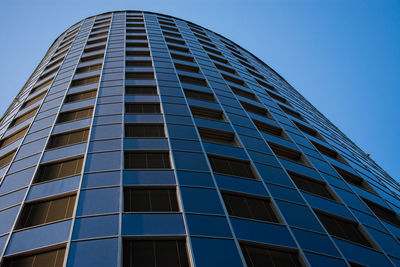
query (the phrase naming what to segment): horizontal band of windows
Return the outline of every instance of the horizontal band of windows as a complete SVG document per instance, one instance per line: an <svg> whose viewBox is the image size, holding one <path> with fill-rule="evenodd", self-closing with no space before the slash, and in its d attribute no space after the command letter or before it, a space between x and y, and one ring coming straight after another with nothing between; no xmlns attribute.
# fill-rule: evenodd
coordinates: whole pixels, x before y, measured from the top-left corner
<svg viewBox="0 0 400 267"><path fill-rule="evenodd" d="M240 160L212 155L208 155L208 158L210 162L212 168L215 173L217 173L242 177L253 179L257 179L249 162L247 161Z"/></svg>
<svg viewBox="0 0 400 267"><path fill-rule="evenodd" d="M130 151L125 151L124 155L125 169L170 169L171 167L169 152L165 151L166 152L152 152Z"/></svg>
<svg viewBox="0 0 400 267"><path fill-rule="evenodd" d="M76 175L81 174L83 165L83 157L78 158L69 159L57 162L40 165L34 180L34 184L35 183L45 182L57 179Z"/></svg>
<svg viewBox="0 0 400 267"><path fill-rule="evenodd" d="M63 266L65 251L65 247L54 249L44 249L46 250L41 249L37 251L32 252L27 255L26 254L9 257L5 257L2 266L5 267L26 266L33 267L41 267L46 266L59 267Z"/></svg>
<svg viewBox="0 0 400 267"><path fill-rule="evenodd" d="M124 190L124 211L127 212L178 212L179 210L176 192L176 189L157 187L137 187L133 188L127 187Z"/></svg>
<svg viewBox="0 0 400 267"><path fill-rule="evenodd" d="M126 124L125 127L125 137L130 138L153 137L165 137L165 132L164 125L162 124Z"/></svg>

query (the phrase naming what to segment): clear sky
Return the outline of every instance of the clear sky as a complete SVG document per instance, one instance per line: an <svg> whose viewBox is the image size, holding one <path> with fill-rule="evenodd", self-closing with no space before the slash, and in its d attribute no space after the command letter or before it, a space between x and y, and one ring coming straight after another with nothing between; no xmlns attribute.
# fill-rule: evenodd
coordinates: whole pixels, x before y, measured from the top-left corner
<svg viewBox="0 0 400 267"><path fill-rule="evenodd" d="M400 1L392 0L261 0L257 1L253 0L129 0L66 0L62 1L38 0L33 1L11 0L2 0L0 22L1 37L0 46L0 115L4 112L40 61L51 44L64 30L78 21L92 15L113 10L137 9L163 13L191 21L225 36L251 52L272 67L352 140L366 152L395 179L400 180L400 13Z"/></svg>

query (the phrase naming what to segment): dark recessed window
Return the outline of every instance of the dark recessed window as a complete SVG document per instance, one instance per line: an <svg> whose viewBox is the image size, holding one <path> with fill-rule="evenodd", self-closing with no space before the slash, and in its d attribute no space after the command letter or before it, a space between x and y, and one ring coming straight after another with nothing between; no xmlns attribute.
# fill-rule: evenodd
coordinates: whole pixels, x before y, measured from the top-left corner
<svg viewBox="0 0 400 267"><path fill-rule="evenodd" d="M153 267L165 266L172 267L189 267L189 263L186 250L186 244L184 240L123 240L123 267L134 267L138 266Z"/></svg>
<svg viewBox="0 0 400 267"><path fill-rule="evenodd" d="M226 145L234 146L238 146L238 144L235 138L235 134L231 132L222 131L208 128L200 128L199 126L198 130L201 137L204 142L208 142Z"/></svg>
<svg viewBox="0 0 400 267"><path fill-rule="evenodd" d="M157 95L157 88L154 86L125 86L126 94L135 95Z"/></svg>
<svg viewBox="0 0 400 267"><path fill-rule="evenodd" d="M65 248L57 248L59 249L48 250L46 251L40 250L40 252L33 252L32 254L26 255L15 256L4 258L4 262L1 266L8 267L24 266L35 267L41 267L45 266L58 267L62 267L63 265L65 252Z"/></svg>
<svg viewBox="0 0 400 267"><path fill-rule="evenodd" d="M104 42L107 41L107 37L102 38L93 40L88 40L86 44L87 45L91 45Z"/></svg>
<svg viewBox="0 0 400 267"><path fill-rule="evenodd" d="M44 92L40 94L35 97L28 100L21 105L21 109L24 108L28 107L34 104L40 100L43 99L46 94L47 91Z"/></svg>
<svg viewBox="0 0 400 267"><path fill-rule="evenodd" d="M253 120L254 123L258 129L259 130L262 132L274 135L279 137L283 137L283 131L281 128L265 123L255 120Z"/></svg>
<svg viewBox="0 0 400 267"><path fill-rule="evenodd" d="M154 78L154 73L152 72L126 72L126 79L144 80L153 80Z"/></svg>
<svg viewBox="0 0 400 267"><path fill-rule="evenodd" d="M175 63L174 64L175 68L178 70L189 72L196 73L200 73L200 69L198 67L190 65Z"/></svg>
<svg viewBox="0 0 400 267"><path fill-rule="evenodd" d="M172 43L180 45L186 45L185 41L171 38L165 37L165 41L169 43Z"/></svg>
<svg viewBox="0 0 400 267"><path fill-rule="evenodd" d="M97 64L93 65L82 67L77 68L75 72L76 74L80 73L84 73L93 71L100 70L102 66L102 64Z"/></svg>
<svg viewBox="0 0 400 267"><path fill-rule="evenodd" d="M265 87L273 91L277 91L274 86L271 85L259 79L255 79L257 83L264 87Z"/></svg>
<svg viewBox="0 0 400 267"><path fill-rule="evenodd" d="M131 57L150 57L150 52L146 50L127 50L126 52L126 56Z"/></svg>
<svg viewBox="0 0 400 267"><path fill-rule="evenodd" d="M151 61L143 60L129 60L131 61L126 61L126 66L129 67L152 67L152 63Z"/></svg>
<svg viewBox="0 0 400 267"><path fill-rule="evenodd" d="M0 168L2 168L6 166L11 163L11 161L13 158L16 152L16 150L13 151L8 153L0 157Z"/></svg>
<svg viewBox="0 0 400 267"><path fill-rule="evenodd" d="M268 111L265 109L261 107L256 106L245 102L240 101L241 104L246 111L249 112L265 117L269 117Z"/></svg>
<svg viewBox="0 0 400 267"><path fill-rule="evenodd" d="M203 86L207 87L208 86L206 80L201 78L199 78L183 75L179 75L179 78L182 83L186 83L196 85Z"/></svg>
<svg viewBox="0 0 400 267"><path fill-rule="evenodd" d="M33 94L35 92L39 91L44 88L46 87L52 83L54 78L52 78L46 82L43 83L34 87L29 93L29 95Z"/></svg>
<svg viewBox="0 0 400 267"><path fill-rule="evenodd" d="M238 84L238 85L246 87L246 85L244 81L240 79L236 78L232 76L229 76L225 74L221 74L225 80L230 82L233 83Z"/></svg>
<svg viewBox="0 0 400 267"><path fill-rule="evenodd" d="M307 165L309 164L300 151L295 150L282 146L272 143L268 143L273 151L278 157L299 163Z"/></svg>
<svg viewBox="0 0 400 267"><path fill-rule="evenodd" d="M334 167L341 177L349 183L360 188L361 188L374 194L376 194L375 190L369 185L369 183L360 177L344 170L336 167L334 165Z"/></svg>
<svg viewBox="0 0 400 267"><path fill-rule="evenodd" d="M97 89L93 90L78 93L72 94L67 95L64 102L67 103L80 101L93 98L96 97L97 91Z"/></svg>
<svg viewBox="0 0 400 267"><path fill-rule="evenodd" d="M182 35L178 34L179 33L175 33L164 31L161 32L165 35L163 36L167 36L175 38L182 39Z"/></svg>
<svg viewBox="0 0 400 267"><path fill-rule="evenodd" d="M72 81L70 86L73 87L77 86L81 86L89 84L98 83L100 76L95 76L86 78L78 79Z"/></svg>
<svg viewBox="0 0 400 267"><path fill-rule="evenodd" d="M137 138L144 137L165 137L164 125L160 124L126 124L125 127L125 137Z"/></svg>
<svg viewBox="0 0 400 267"><path fill-rule="evenodd" d="M199 91L192 90L186 89L184 89L185 97L195 99L202 100L210 102L215 102L215 99L213 94L209 93L207 93Z"/></svg>
<svg viewBox="0 0 400 267"><path fill-rule="evenodd" d="M167 169L171 168L170 160L168 152L152 152L132 151L125 151L125 169L146 169L150 168L157 169Z"/></svg>
<svg viewBox="0 0 400 267"><path fill-rule="evenodd" d="M305 121L305 120L299 112L293 110L288 108L281 105L278 106L285 112L285 113L294 117L300 120Z"/></svg>
<svg viewBox="0 0 400 267"><path fill-rule="evenodd" d="M368 206L376 215L379 218L385 221L400 227L400 222L399 215L397 215L397 213L391 210L373 202L363 198L364 201Z"/></svg>
<svg viewBox="0 0 400 267"><path fill-rule="evenodd" d="M53 148L76 144L78 143L85 142L88 140L89 133L89 129L82 129L80 130L74 131L66 133L59 134L51 136L51 137L47 146L48 149Z"/></svg>
<svg viewBox="0 0 400 267"><path fill-rule="evenodd" d="M171 55L172 59L181 60L181 61L194 62L194 58L190 56L188 56L177 54L171 53Z"/></svg>
<svg viewBox="0 0 400 267"><path fill-rule="evenodd" d="M160 105L159 103L128 103L125 105L126 111L126 113L131 113L136 114L145 113L150 114L154 113L158 114L161 112Z"/></svg>
<svg viewBox="0 0 400 267"><path fill-rule="evenodd" d="M208 54L208 55L210 58L211 59L218 62L229 65L229 62L225 59L218 56L213 56L215 55Z"/></svg>
<svg viewBox="0 0 400 267"><path fill-rule="evenodd" d="M65 219L72 217L76 198L76 195L74 195L43 201L38 201L30 203L25 204L23 208L18 222L17 229L20 229L52 222Z"/></svg>
<svg viewBox="0 0 400 267"><path fill-rule="evenodd" d="M322 140L322 138L318 133L317 131L312 128L295 121L293 121L296 126L303 132L307 134L315 137Z"/></svg>
<svg viewBox="0 0 400 267"><path fill-rule="evenodd" d="M85 62L92 61L100 59L103 59L104 58L104 54L95 54L97 55L83 56L82 55L80 62Z"/></svg>
<svg viewBox="0 0 400 267"><path fill-rule="evenodd" d="M296 253L283 250L269 248L258 246L244 244L240 244L241 248L248 267L274 266L301 267L302 265L299 260L299 256Z"/></svg>
<svg viewBox="0 0 400 267"><path fill-rule="evenodd" d="M231 216L235 216L245 218L271 222L279 222L273 210L270 205L270 202L265 198L258 198L227 192L222 192L222 196L226 207L228 212Z"/></svg>
<svg viewBox="0 0 400 267"><path fill-rule="evenodd" d="M223 56L221 52L217 50L204 46L202 46L205 51L221 56ZM208 41L209 39L207 38L206 40ZM198 37L201 38L203 37Z"/></svg>
<svg viewBox="0 0 400 267"><path fill-rule="evenodd" d="M347 162L335 151L334 150L320 144L313 141L311 141L312 143L317 149L320 153L324 155L334 159L345 164L347 164Z"/></svg>
<svg viewBox="0 0 400 267"><path fill-rule="evenodd" d="M93 107L88 108L79 110L69 111L60 113L58 118L57 123L61 123L78 120L86 118L92 117L93 111Z"/></svg>
<svg viewBox="0 0 400 267"><path fill-rule="evenodd" d="M277 94L270 92L266 91L267 94L272 98L278 101L283 103L288 104L288 101L284 98L280 96Z"/></svg>
<svg viewBox="0 0 400 267"><path fill-rule="evenodd" d="M194 117L204 118L209 119L215 120L224 121L224 119L223 112L219 110L209 109L196 106L190 106L191 111Z"/></svg>
<svg viewBox="0 0 400 267"><path fill-rule="evenodd" d="M126 38L126 40L146 40L147 42L147 36L145 35L127 35Z"/></svg>
<svg viewBox="0 0 400 267"><path fill-rule="evenodd" d="M329 199L335 200L331 193L330 192L327 188L327 185L323 182L321 182L311 178L295 173L290 172L289 175L300 190L303 190L309 193L315 194Z"/></svg>
<svg viewBox="0 0 400 267"><path fill-rule="evenodd" d="M35 179L35 183L43 182L75 175L81 174L82 170L83 162L83 158L78 158L76 159L65 160L59 162L41 165L40 166Z"/></svg>
<svg viewBox="0 0 400 267"><path fill-rule="evenodd" d="M241 96L245 98L259 102L255 94L240 89L230 86L231 90L237 95Z"/></svg>
<svg viewBox="0 0 400 267"><path fill-rule="evenodd" d="M176 189L154 188L124 188L124 211L127 212L175 212L179 211L176 193Z"/></svg>
<svg viewBox="0 0 400 267"><path fill-rule="evenodd" d="M0 141L0 148L1 148L5 147L12 143L22 138L26 133L28 129L28 127L24 127L24 128L10 135L4 139Z"/></svg>
<svg viewBox="0 0 400 267"><path fill-rule="evenodd" d="M316 211L318 217L326 229L328 233L334 236L338 237L360 244L365 246L372 247L370 243L360 230L357 223L353 221L351 221L337 217L333 215L330 215Z"/></svg>
<svg viewBox="0 0 400 267"><path fill-rule="evenodd" d="M39 107L37 107L19 116L13 120L10 124L9 128L13 127L14 126L18 125L23 122L27 120L35 115Z"/></svg>
<svg viewBox="0 0 400 267"><path fill-rule="evenodd" d="M169 50L181 52L185 53L189 53L190 52L188 48L179 46L177 46L169 44L168 47Z"/></svg>
<svg viewBox="0 0 400 267"><path fill-rule="evenodd" d="M265 78L265 77L255 71L254 72L255 68L251 66L253 68L246 68L247 71L254 76L258 77L260 79L264 80Z"/></svg>
<svg viewBox="0 0 400 267"><path fill-rule="evenodd" d="M214 63L214 65L215 65L217 69L227 72L228 72L232 74L236 74L236 71L234 69L218 64L219 63Z"/></svg>
<svg viewBox="0 0 400 267"><path fill-rule="evenodd" d="M132 48L148 48L148 43L146 42L135 42L131 43L127 43L126 46L127 49Z"/></svg>
<svg viewBox="0 0 400 267"><path fill-rule="evenodd" d="M236 176L248 178L253 179L257 179L254 174L251 167L250 163L246 161L233 159L231 158L220 157L218 156L208 155L208 158L210 162L212 168L215 173L219 173L223 174Z"/></svg>
<svg viewBox="0 0 400 267"><path fill-rule="evenodd" d="M98 51L103 50L105 49L106 45L104 44L100 45L87 48L84 48L86 49L82 52L85 53L89 53Z"/></svg>

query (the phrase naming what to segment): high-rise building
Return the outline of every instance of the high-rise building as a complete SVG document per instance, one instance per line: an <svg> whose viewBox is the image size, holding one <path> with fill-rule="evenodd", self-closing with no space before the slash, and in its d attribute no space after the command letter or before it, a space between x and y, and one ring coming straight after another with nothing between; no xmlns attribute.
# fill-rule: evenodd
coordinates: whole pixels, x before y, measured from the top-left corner
<svg viewBox="0 0 400 267"><path fill-rule="evenodd" d="M233 42L211 31L187 21L156 13L136 11L106 13L84 19L68 29L53 43L41 62L0 120L0 249L3 267L22 266L38 267L55 266L155 266L159 267L214 266L400 266L400 186L279 75L256 57Z"/></svg>

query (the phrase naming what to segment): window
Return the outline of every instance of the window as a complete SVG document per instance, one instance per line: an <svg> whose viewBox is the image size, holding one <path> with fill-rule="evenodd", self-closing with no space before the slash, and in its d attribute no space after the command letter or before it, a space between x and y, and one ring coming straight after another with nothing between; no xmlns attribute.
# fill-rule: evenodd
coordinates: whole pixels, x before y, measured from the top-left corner
<svg viewBox="0 0 400 267"><path fill-rule="evenodd" d="M12 127L18 125L23 122L27 120L35 115L38 109L38 107L35 108L29 111L24 114L21 115L16 118L11 122L9 127L11 128Z"/></svg>
<svg viewBox="0 0 400 267"><path fill-rule="evenodd" d="M337 160L342 163L347 164L345 160L335 151L318 143L311 141L311 142L317 149L320 153L324 155Z"/></svg>
<svg viewBox="0 0 400 267"><path fill-rule="evenodd" d="M202 46L204 50L210 53L217 54L215 55L223 56L221 52L211 48L204 46ZM208 38L205 40L207 40L212 41L208 39Z"/></svg>
<svg viewBox="0 0 400 267"><path fill-rule="evenodd" d="M358 224L355 222L347 220L343 218L337 217L333 215L330 215L316 211L318 217L326 229L328 233L334 236L348 240L365 246L372 247L370 243L359 229Z"/></svg>
<svg viewBox="0 0 400 267"><path fill-rule="evenodd" d="M184 75L179 75L179 78L182 83L195 84L193 85L206 86L206 87L208 86L206 80L201 78L192 77Z"/></svg>
<svg viewBox="0 0 400 267"><path fill-rule="evenodd" d="M235 94L251 100L257 101L258 103L258 100L255 94L239 89L232 86L230 86L231 89Z"/></svg>
<svg viewBox="0 0 400 267"><path fill-rule="evenodd" d="M269 201L265 198L257 198L239 194L227 192L222 192L222 196L226 207L228 212L231 216L235 216L245 218L271 222L279 222L273 210L270 205Z"/></svg>
<svg viewBox="0 0 400 267"><path fill-rule="evenodd" d="M268 111L265 109L261 107L260 107L240 101L241 104L246 111L249 112L265 117L269 117Z"/></svg>
<svg viewBox="0 0 400 267"><path fill-rule="evenodd" d="M176 69L178 70L190 72L195 73L200 73L200 69L198 67L190 65L175 63L174 64Z"/></svg>
<svg viewBox="0 0 400 267"><path fill-rule="evenodd" d="M152 63L151 61L143 60L136 60L132 61L133 60L129 61L126 61L126 66L129 67L152 67Z"/></svg>
<svg viewBox="0 0 400 267"><path fill-rule="evenodd" d="M193 115L193 116L203 118L215 120L225 121L224 120L223 112L219 110L210 109L194 106L190 106L191 111Z"/></svg>
<svg viewBox="0 0 400 267"><path fill-rule="evenodd" d="M373 202L363 198L363 200L368 206L376 215L379 218L385 221L400 227L400 221L399 217L396 212L377 204Z"/></svg>
<svg viewBox="0 0 400 267"><path fill-rule="evenodd" d="M107 37L102 38L93 40L88 40L86 44L87 45L91 45L104 42L107 41Z"/></svg>
<svg viewBox="0 0 400 267"><path fill-rule="evenodd" d="M273 248L269 248L245 244L241 244L241 249L246 262L248 267L271 266L284 266L297 267L301 267L302 265L299 260L297 253L291 252L285 250L281 250Z"/></svg>
<svg viewBox="0 0 400 267"><path fill-rule="evenodd" d="M168 45L168 49L171 50L177 51L179 52L188 53L190 52L188 48L184 47L177 46L169 44Z"/></svg>
<svg viewBox="0 0 400 267"><path fill-rule="evenodd" d="M137 266L156 267L162 266L175 267L189 267L189 263L186 250L186 245L184 240L123 240L123 267L133 267Z"/></svg>
<svg viewBox="0 0 400 267"><path fill-rule="evenodd" d="M93 111L93 107L92 107L84 109L69 111L60 113L58 119L57 123L61 123L78 120L86 118L92 117Z"/></svg>
<svg viewBox="0 0 400 267"><path fill-rule="evenodd" d="M26 133L28 129L28 127L26 127L12 134L0 141L0 148L1 148L5 147L14 142L18 140L24 136L25 136Z"/></svg>
<svg viewBox="0 0 400 267"><path fill-rule="evenodd" d="M12 160L16 152L16 150L13 151L8 153L2 156L0 156L0 168L2 168L6 166L11 163Z"/></svg>
<svg viewBox="0 0 400 267"><path fill-rule="evenodd" d="M234 69L221 65L217 63L214 63L214 65L215 65L217 69L227 72L234 74L236 74L236 71Z"/></svg>
<svg viewBox="0 0 400 267"><path fill-rule="evenodd" d="M335 166L334 167L341 177L349 183L360 188L361 188L374 194L376 194L375 190L369 185L369 183L360 177L358 176L341 169Z"/></svg>
<svg viewBox="0 0 400 267"><path fill-rule="evenodd" d="M164 125L162 124L126 124L125 127L125 137L131 138L150 137L165 137Z"/></svg>
<svg viewBox="0 0 400 267"><path fill-rule="evenodd" d="M185 96L188 98L196 99L201 100L212 102L215 102L215 99L213 94L209 93L201 92L202 91L197 91L186 89L184 89Z"/></svg>
<svg viewBox="0 0 400 267"><path fill-rule="evenodd" d="M217 48L213 43L206 41L204 41L200 39L198 39L199 43L203 45L205 45L211 47L215 49L217 49Z"/></svg>
<svg viewBox="0 0 400 267"><path fill-rule="evenodd" d="M140 51L142 50L129 50L127 51L126 52L126 56L137 57L150 57L150 52L146 50Z"/></svg>
<svg viewBox="0 0 400 267"><path fill-rule="evenodd" d="M152 72L126 72L126 79L144 80L153 80L154 78L154 73Z"/></svg>
<svg viewBox="0 0 400 267"><path fill-rule="evenodd" d="M40 166L35 179L35 183L43 182L66 177L80 174L82 170L83 164L83 158L77 158L75 159L70 159L54 163L45 164Z"/></svg>
<svg viewBox="0 0 400 267"><path fill-rule="evenodd" d="M229 65L229 63L226 59L219 57L209 54L208 55L210 58L211 59L218 62Z"/></svg>
<svg viewBox="0 0 400 267"><path fill-rule="evenodd" d="M2 266L7 267L23 266L36 267L50 266L55 267L62 267L63 265L65 250L65 248L59 248L57 249L44 251L40 249L40 252L33 252L33 254L27 255L26 254L17 256L9 257L5 257Z"/></svg>
<svg viewBox="0 0 400 267"><path fill-rule="evenodd" d="M44 95L45 97L47 91L46 91L42 93L33 98L29 99L30 100L25 101L21 107L21 108L25 108L30 106L44 98Z"/></svg>
<svg viewBox="0 0 400 267"><path fill-rule="evenodd" d="M101 45L95 46L87 48L84 49L83 53L87 53L94 52L102 50L104 50L106 46L107 45L103 44Z"/></svg>
<svg viewBox="0 0 400 267"><path fill-rule="evenodd" d="M49 200L43 201L37 201L30 203L26 203L23 208L16 228L19 229L25 228L52 222L65 219L72 217L76 198L76 194L71 196L68 196Z"/></svg>
<svg viewBox="0 0 400 267"><path fill-rule="evenodd" d="M98 83L100 76L92 76L94 77L90 77L79 79L73 80L71 83L71 87L87 85L88 84Z"/></svg>
<svg viewBox="0 0 400 267"><path fill-rule="evenodd" d="M315 130L310 127L304 125L298 122L294 121L293 121L296 126L303 132L307 134L315 137L319 139L323 140L323 139L316 130Z"/></svg>
<svg viewBox="0 0 400 267"><path fill-rule="evenodd" d="M165 41L170 43L174 43L180 45L186 45L185 41L171 38L165 37Z"/></svg>
<svg viewBox="0 0 400 267"><path fill-rule="evenodd" d="M161 32L165 35L163 36L167 36L180 39L183 37L179 34L175 33L174 33L163 31Z"/></svg>
<svg viewBox="0 0 400 267"><path fill-rule="evenodd" d="M285 113L294 117L300 120L305 121L305 120L301 115L301 114L296 111L292 110L281 105L278 106L285 112Z"/></svg>
<svg viewBox="0 0 400 267"><path fill-rule="evenodd" d="M126 113L131 113L135 114L142 113L159 113L161 112L160 105L159 103L128 103L125 105L126 111Z"/></svg>
<svg viewBox="0 0 400 267"><path fill-rule="evenodd" d="M85 56L81 57L81 60L79 61L83 62L94 61L94 60L103 59L104 55L105 54L95 54L97 55ZM89 41L88 42L89 44Z"/></svg>
<svg viewBox="0 0 400 267"><path fill-rule="evenodd" d="M132 151L126 151L125 154L125 169L146 169L150 168L159 169L167 169L171 168L169 154L168 152L152 152Z"/></svg>
<svg viewBox="0 0 400 267"><path fill-rule="evenodd" d="M48 82L42 83L42 84L35 87L31 90L29 94L33 94L33 93L38 91L44 88L49 85L53 82L53 78L47 81Z"/></svg>
<svg viewBox="0 0 400 267"><path fill-rule="evenodd" d="M222 75L225 80L239 85L242 86L246 87L246 85L244 81L231 76L230 76L223 74Z"/></svg>
<svg viewBox="0 0 400 267"><path fill-rule="evenodd" d="M78 93L72 94L67 95L64 102L67 103L80 101L93 98L96 97L97 91L97 89L93 90Z"/></svg>
<svg viewBox="0 0 400 267"><path fill-rule="evenodd" d="M145 33L147 32L143 29L128 29L127 28L126 33Z"/></svg>
<svg viewBox="0 0 400 267"><path fill-rule="evenodd" d="M80 73L84 73L93 71L100 70L102 66L102 64L97 64L93 65L82 67L77 68L75 72L76 74Z"/></svg>
<svg viewBox="0 0 400 267"><path fill-rule="evenodd" d="M288 101L284 98L280 96L277 94L270 92L266 91L267 94L272 98L278 101L283 103L288 104Z"/></svg>
<svg viewBox="0 0 400 267"><path fill-rule="evenodd" d="M328 199L335 200L331 193L330 192L327 188L327 185L323 182L318 181L314 179L298 174L297 173L289 172L289 174L292 179L296 185L300 190L303 190L309 193L315 194Z"/></svg>
<svg viewBox="0 0 400 267"><path fill-rule="evenodd" d="M126 94L135 95L157 95L157 88L154 86L125 86Z"/></svg>
<svg viewBox="0 0 400 267"><path fill-rule="evenodd" d="M181 60L181 61L194 62L194 58L190 56L186 56L172 53L171 54L172 59Z"/></svg>
<svg viewBox="0 0 400 267"><path fill-rule="evenodd" d="M272 150L276 155L277 156L284 159L297 162L303 164L308 165L308 163L300 151L295 150L282 146L272 143L268 143L270 146Z"/></svg>
<svg viewBox="0 0 400 267"><path fill-rule="evenodd" d="M284 133L283 129L280 128L272 125L255 120L253 120L254 123L258 129L259 130L262 132L274 135L280 137L284 137Z"/></svg>
<svg viewBox="0 0 400 267"><path fill-rule="evenodd" d="M258 78L263 80L264 78L265 80L264 76L263 76L258 73L252 70L255 70L255 68L251 66L253 68L247 69L246 69L248 72L254 76L258 77ZM242 63L244 63L243 61Z"/></svg>
<svg viewBox="0 0 400 267"><path fill-rule="evenodd" d="M264 87L265 87L273 91L278 91L273 87L275 86L270 85L263 81L258 79L255 79L257 83Z"/></svg>
<svg viewBox="0 0 400 267"><path fill-rule="evenodd" d="M226 145L234 146L238 146L238 144L235 138L235 134L231 132L222 131L208 128L198 128L199 133L201 137L204 142L208 142Z"/></svg>
<svg viewBox="0 0 400 267"><path fill-rule="evenodd" d="M156 188L124 188L124 211L127 212L175 212L179 211L176 193L176 189Z"/></svg>
<svg viewBox="0 0 400 267"><path fill-rule="evenodd" d="M88 141L89 131L89 129L82 129L80 130L74 131L66 133L59 134L51 136L51 137L48 143L47 148L49 149L70 145Z"/></svg>
<svg viewBox="0 0 400 267"><path fill-rule="evenodd" d="M236 176L248 178L253 179L257 179L254 174L251 167L250 163L246 161L229 158L221 157L212 155L208 155L208 158L210 162L212 168L215 173L219 173L223 174Z"/></svg>

